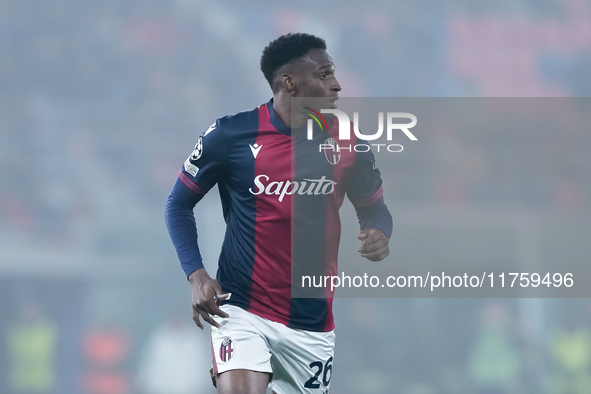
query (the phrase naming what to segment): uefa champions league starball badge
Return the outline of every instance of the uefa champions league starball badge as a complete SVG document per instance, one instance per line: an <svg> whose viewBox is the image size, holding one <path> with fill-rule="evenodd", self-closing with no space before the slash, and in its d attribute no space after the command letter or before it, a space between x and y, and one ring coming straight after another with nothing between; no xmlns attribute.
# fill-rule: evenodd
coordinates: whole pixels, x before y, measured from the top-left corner
<svg viewBox="0 0 591 394"><path fill-rule="evenodd" d="M199 138L190 157L189 156L189 160L193 163L198 160L201 156L203 151L203 146L202 137L199 137Z"/></svg>

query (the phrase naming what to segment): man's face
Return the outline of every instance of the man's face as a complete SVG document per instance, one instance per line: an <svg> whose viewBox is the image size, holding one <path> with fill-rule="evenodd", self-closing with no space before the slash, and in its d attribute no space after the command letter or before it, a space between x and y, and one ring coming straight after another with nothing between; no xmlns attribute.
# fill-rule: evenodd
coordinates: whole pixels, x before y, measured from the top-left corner
<svg viewBox="0 0 591 394"><path fill-rule="evenodd" d="M339 99L338 92L342 89L335 76L335 66L332 57L324 50L317 49L311 51L302 58L298 63L294 71L294 75L296 79L296 88L293 95L295 97L327 97L327 102L325 108L336 108L335 101Z"/></svg>

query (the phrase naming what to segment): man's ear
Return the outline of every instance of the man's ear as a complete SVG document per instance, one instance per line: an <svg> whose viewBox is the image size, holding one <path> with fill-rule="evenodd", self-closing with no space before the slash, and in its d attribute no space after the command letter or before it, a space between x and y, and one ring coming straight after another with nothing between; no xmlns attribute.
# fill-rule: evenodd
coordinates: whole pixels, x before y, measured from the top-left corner
<svg viewBox="0 0 591 394"><path fill-rule="evenodd" d="M293 74L289 73L284 73L280 75L279 81L281 85L282 88L288 92L291 93L295 90L295 82Z"/></svg>

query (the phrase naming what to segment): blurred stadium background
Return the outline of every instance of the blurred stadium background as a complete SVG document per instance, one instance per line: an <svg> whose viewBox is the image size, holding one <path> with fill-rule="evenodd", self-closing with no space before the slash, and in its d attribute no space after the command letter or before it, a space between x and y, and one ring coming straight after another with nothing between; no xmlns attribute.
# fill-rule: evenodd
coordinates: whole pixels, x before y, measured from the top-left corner
<svg viewBox="0 0 591 394"><path fill-rule="evenodd" d="M157 392L158 371L173 363L166 356L175 348L174 333L190 321L190 293L164 226L163 207L177 172L201 132L219 116L252 107L268 100L271 94L257 66L263 46L284 32L306 31L326 38L345 96L400 97L587 97L591 92L591 4L588 0L418 1L317 2L257 2L186 0L74 1L0 0L0 393L118 394L129 393L185 393L182 387ZM338 299L336 303L338 341L332 394L382 393L591 393L591 303L586 299ZM552 258L589 261L588 235L590 186L588 154L590 135L540 136L538 151L548 151L549 163L544 169L528 165L530 140L516 138L511 162L519 171L489 167L484 176L504 176L504 192L480 196L466 192L479 162L466 142L452 133L441 138L447 161L425 153L400 191L390 184L389 207L426 206L436 214L454 208L459 215L484 200L498 212L527 211L526 233L543 233L534 256L555 252ZM210 271L214 271L224 226L215 191L196 207L201 244ZM195 329L180 338L195 336L193 358L185 354L184 365L207 365L210 351L207 335ZM196 393L212 393L205 371L199 379L185 383ZM498 149L500 141L475 133L472 143ZM422 248L419 228L415 239L406 237L404 249ZM554 226L542 232L537 218L552 215ZM476 262L482 257L478 248L467 248L468 258ZM465 246L460 243L448 245L451 251Z"/></svg>

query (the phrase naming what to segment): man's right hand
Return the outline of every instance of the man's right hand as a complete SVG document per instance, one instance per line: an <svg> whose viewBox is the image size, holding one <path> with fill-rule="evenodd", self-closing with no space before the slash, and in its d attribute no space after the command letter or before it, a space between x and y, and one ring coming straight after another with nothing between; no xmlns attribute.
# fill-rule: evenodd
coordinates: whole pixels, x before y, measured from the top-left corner
<svg viewBox="0 0 591 394"><path fill-rule="evenodd" d="M219 324L211 316L216 315L224 318L230 316L219 308L218 300L228 299L229 295L223 292L219 283L210 277L203 267L193 272L189 277L192 289L192 297L193 319L197 326L203 330L204 326L200 320L200 316L208 323L219 328Z"/></svg>

